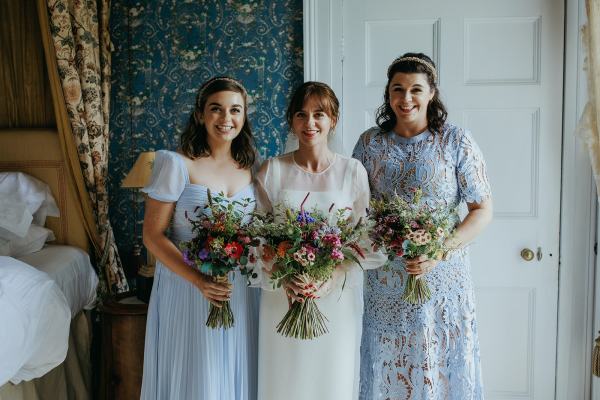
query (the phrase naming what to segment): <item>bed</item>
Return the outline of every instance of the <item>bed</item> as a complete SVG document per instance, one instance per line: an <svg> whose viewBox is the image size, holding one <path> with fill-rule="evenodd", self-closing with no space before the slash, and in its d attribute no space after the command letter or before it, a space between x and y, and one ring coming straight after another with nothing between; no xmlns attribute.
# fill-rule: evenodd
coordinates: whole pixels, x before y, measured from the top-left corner
<svg viewBox="0 0 600 400"><path fill-rule="evenodd" d="M19 129L15 130L0 130L0 172L21 172L38 179L48 185L60 213L59 217L48 216L45 220L45 227L51 230L55 239L38 251L16 257L0 257L0 357L0 400L91 399L91 364L90 360L91 326L88 311L95 306L98 278L90 262L87 236L75 202L76 196L61 155L58 133L54 130Z"/></svg>

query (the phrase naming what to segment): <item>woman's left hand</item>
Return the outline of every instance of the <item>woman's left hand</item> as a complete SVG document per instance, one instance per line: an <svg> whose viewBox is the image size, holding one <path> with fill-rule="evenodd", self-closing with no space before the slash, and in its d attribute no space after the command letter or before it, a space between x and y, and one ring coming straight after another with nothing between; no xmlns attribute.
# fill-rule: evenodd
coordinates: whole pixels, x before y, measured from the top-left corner
<svg viewBox="0 0 600 400"><path fill-rule="evenodd" d="M418 278L423 275L428 273L436 267L439 262L439 259L431 259L426 255L422 255L415 258L405 259L405 268L408 274L414 275Z"/></svg>

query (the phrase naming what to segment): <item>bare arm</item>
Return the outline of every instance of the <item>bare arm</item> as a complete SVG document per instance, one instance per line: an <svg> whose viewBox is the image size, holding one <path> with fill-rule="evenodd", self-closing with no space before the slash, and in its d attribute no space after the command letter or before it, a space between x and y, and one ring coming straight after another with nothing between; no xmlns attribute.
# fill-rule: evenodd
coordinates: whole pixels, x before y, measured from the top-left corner
<svg viewBox="0 0 600 400"><path fill-rule="evenodd" d="M146 202L143 229L143 238L144 244L149 251L168 268L197 287L208 300L215 305L220 306L218 302L228 300L231 292L230 285L214 283L210 278L202 274L184 263L182 253L165 235L175 207L175 203L162 202L148 197Z"/></svg>
<svg viewBox="0 0 600 400"><path fill-rule="evenodd" d="M479 203L467 203L469 212L462 222L456 228L452 237L447 240L446 245L451 248L461 248L473 241L482 230L491 222L493 214L493 205L491 199L487 199Z"/></svg>
<svg viewBox="0 0 600 400"><path fill-rule="evenodd" d="M454 235L446 241L445 245L452 249L458 249L463 247L473 241L482 230L489 224L492 219L493 213L493 205L491 199L487 199L479 203L467 203L469 211L467 215L454 231ZM431 260L424 256L409 260L405 260L406 270L409 274L421 275L430 271L436 266L439 260Z"/></svg>

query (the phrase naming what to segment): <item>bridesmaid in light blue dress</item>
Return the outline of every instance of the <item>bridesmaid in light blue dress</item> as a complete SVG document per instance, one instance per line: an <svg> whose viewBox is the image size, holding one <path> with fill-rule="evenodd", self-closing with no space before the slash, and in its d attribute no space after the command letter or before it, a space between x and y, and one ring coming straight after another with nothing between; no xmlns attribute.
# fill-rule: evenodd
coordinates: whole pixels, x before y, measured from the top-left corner
<svg viewBox="0 0 600 400"><path fill-rule="evenodd" d="M223 192L229 201L255 198L251 170L255 159L251 132L246 113L246 91L240 83L226 76L208 80L199 90L195 109L186 130L182 135L180 152L161 150L156 153L151 182L143 190L148 194L144 222L144 243L157 259L156 268L147 321L141 398L161 400L256 400L258 289L248 287L245 277L238 272L230 275L231 285L214 283L208 278L185 264L178 243L192 238L191 226L185 215L192 217L207 204L207 189L214 193ZM235 320L231 329L213 329L206 327L209 304L229 299ZM250 213L255 208L253 203L243 211Z"/></svg>
<svg viewBox="0 0 600 400"><path fill-rule="evenodd" d="M436 70L433 61L423 54L408 53L395 60L389 67L384 103L377 112L377 126L364 132L355 147L353 156L363 163L368 173L373 197L392 196L396 193L410 201L416 188L423 189L423 200L432 208L452 208L465 201L470 211L461 222L456 215L456 234L446 243L453 249L440 259L400 259L390 264L389 268L367 271L364 290L365 306L361 355L360 400L386 399L401 400L483 400L483 393L474 299L467 245L491 221L492 211L491 193L481 152L470 133L446 122L446 111L440 100L436 84ZM420 306L407 303L401 299L409 273L426 280L432 294L431 299Z"/></svg>

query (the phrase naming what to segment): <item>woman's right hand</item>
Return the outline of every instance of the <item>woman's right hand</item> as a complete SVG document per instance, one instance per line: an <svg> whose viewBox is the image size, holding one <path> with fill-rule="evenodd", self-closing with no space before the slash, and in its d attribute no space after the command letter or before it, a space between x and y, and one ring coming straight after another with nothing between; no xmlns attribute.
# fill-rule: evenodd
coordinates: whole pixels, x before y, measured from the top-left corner
<svg viewBox="0 0 600 400"><path fill-rule="evenodd" d="M219 308L222 306L221 302L230 300L232 284L228 283L222 283L214 282L211 277L196 271L195 278L192 283L200 290L202 294L210 303Z"/></svg>
<svg viewBox="0 0 600 400"><path fill-rule="evenodd" d="M330 279L324 282L312 282L314 281L307 282L298 277L294 277L284 283L284 288L290 307L292 302L304 302L306 298L312 298L316 299L328 294L332 286L333 279Z"/></svg>
<svg viewBox="0 0 600 400"><path fill-rule="evenodd" d="M289 305L294 302L304 302L306 297L312 292L312 288L307 288L307 284L302 281L296 277L294 277L285 281L284 285L284 290L287 296Z"/></svg>

